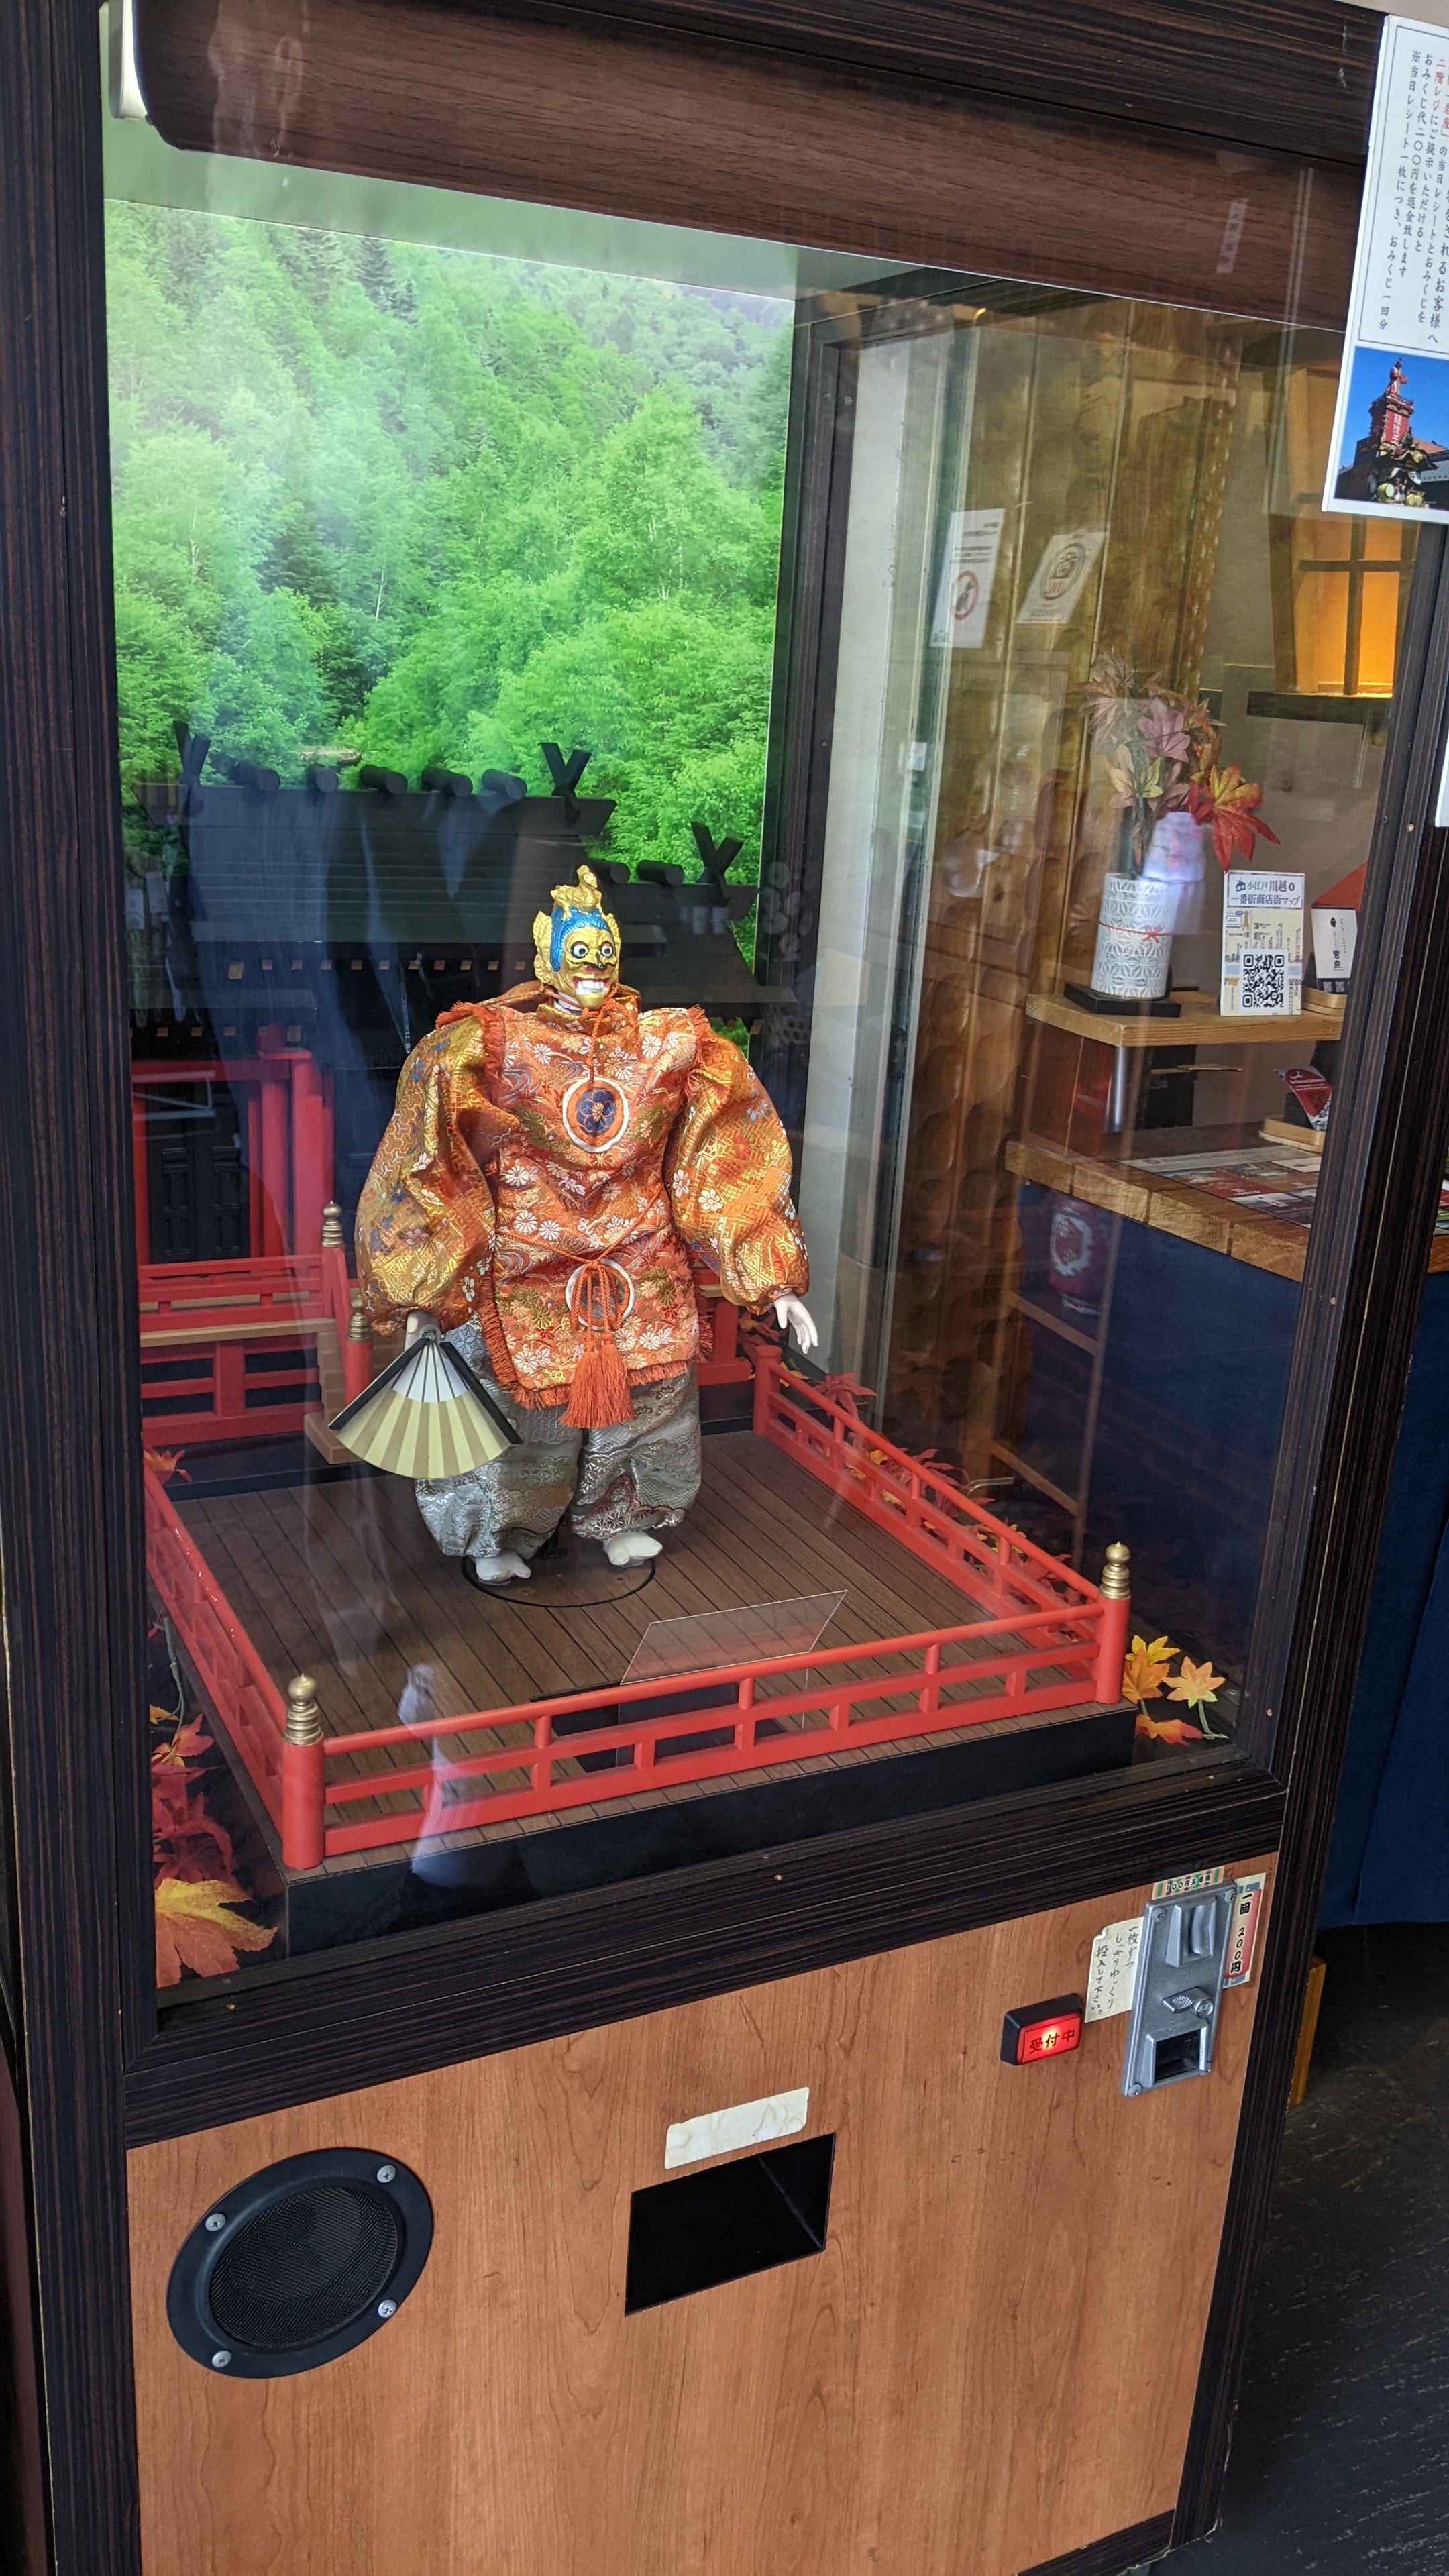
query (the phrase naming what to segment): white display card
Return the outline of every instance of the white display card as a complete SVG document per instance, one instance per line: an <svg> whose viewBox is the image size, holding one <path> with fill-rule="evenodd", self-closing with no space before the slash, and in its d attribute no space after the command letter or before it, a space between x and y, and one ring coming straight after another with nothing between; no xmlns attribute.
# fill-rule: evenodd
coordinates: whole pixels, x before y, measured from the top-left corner
<svg viewBox="0 0 1449 2576"><path fill-rule="evenodd" d="M1221 994L1219 1007L1224 1015L1278 1016L1301 1013L1305 876L1299 873L1243 869L1227 871L1224 887Z"/></svg>
<svg viewBox="0 0 1449 2576"><path fill-rule="evenodd" d="M1325 511L1422 521L1426 510L1449 510L1449 29L1416 19L1387 16L1380 50L1356 256L1323 501Z"/></svg>

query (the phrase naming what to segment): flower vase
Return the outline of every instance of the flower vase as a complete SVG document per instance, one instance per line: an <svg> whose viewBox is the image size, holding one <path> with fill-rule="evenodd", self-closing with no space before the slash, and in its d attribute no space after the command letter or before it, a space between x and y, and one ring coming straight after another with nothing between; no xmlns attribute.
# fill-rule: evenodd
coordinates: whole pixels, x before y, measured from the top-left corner
<svg viewBox="0 0 1449 2576"><path fill-rule="evenodd" d="M1154 876L1110 873L1104 877L1091 978L1091 992L1106 997L1143 1003L1166 995L1179 894L1178 885Z"/></svg>

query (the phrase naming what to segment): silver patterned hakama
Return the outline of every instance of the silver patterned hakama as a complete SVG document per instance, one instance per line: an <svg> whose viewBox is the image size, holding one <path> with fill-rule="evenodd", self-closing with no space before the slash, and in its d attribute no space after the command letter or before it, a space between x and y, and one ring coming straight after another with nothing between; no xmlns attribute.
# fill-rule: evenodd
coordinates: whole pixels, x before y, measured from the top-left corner
<svg viewBox="0 0 1449 2576"><path fill-rule="evenodd" d="M456 1478L420 1481L415 1488L421 1514L444 1555L473 1558L515 1554L529 1561L568 1511L576 1534L597 1542L627 1530L658 1532L678 1524L697 1497L701 1474L701 1446L695 1370L633 1388L631 1419L585 1431L564 1424L563 1408L521 1407L490 1377L485 1337L471 1320L446 1336L484 1384L491 1399L521 1436L500 1458Z"/></svg>

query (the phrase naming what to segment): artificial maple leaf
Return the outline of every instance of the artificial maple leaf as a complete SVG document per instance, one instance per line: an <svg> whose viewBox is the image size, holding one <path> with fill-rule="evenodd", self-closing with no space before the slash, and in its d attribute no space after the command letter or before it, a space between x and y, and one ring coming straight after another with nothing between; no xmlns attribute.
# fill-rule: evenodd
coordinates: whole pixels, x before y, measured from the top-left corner
<svg viewBox="0 0 1449 2576"><path fill-rule="evenodd" d="M1220 767L1205 767L1191 783L1187 793L1187 809L1196 823L1211 826L1215 854L1226 873L1236 852L1251 860L1258 835L1277 845L1278 838L1256 813L1262 797L1262 787L1247 782L1235 763Z"/></svg>
<svg viewBox="0 0 1449 2576"><path fill-rule="evenodd" d="M199 1800L191 1802L169 1830L156 1835L155 1855L158 1864L177 1876L194 1881L214 1876L218 1870L230 1873L236 1864L233 1846L225 1827L208 1814Z"/></svg>
<svg viewBox="0 0 1449 2576"><path fill-rule="evenodd" d="M191 1794L185 1772L171 1768L158 1770L153 1766L151 1789L152 1828L155 1839L167 1839L186 1830L187 1811L191 1801Z"/></svg>
<svg viewBox="0 0 1449 2576"><path fill-rule="evenodd" d="M195 1759L212 1746L212 1740L202 1732L203 1722L200 1717L178 1725L169 1743L158 1748L151 1757L153 1766L183 1766L189 1760ZM171 1714L152 1709L153 1721Z"/></svg>
<svg viewBox="0 0 1449 2576"><path fill-rule="evenodd" d="M230 1879L186 1883L168 1876L157 1881L154 1892L156 1923L156 1973L158 1986L180 1983L183 1966L203 1978L234 1973L240 1950L259 1951L271 1945L276 1932L254 1925L230 1909L235 1901L244 1901L241 1889Z"/></svg>
<svg viewBox="0 0 1449 2576"><path fill-rule="evenodd" d="M1131 1651L1124 1660L1122 1695L1139 1703L1160 1696L1167 1666L1178 1651L1163 1635L1149 1642L1138 1636L1133 1636Z"/></svg>
<svg viewBox="0 0 1449 2576"><path fill-rule="evenodd" d="M218 1869L229 1873L235 1865L231 1839L224 1826L209 1813L200 1794L192 1789L185 1766L160 1766L152 1760L151 1803L153 1848L156 1865L170 1874L190 1881L214 1877Z"/></svg>
<svg viewBox="0 0 1449 2576"><path fill-rule="evenodd" d="M185 1451L167 1452L144 1447L143 1452L143 1463L164 1483L173 1478L179 1481L190 1481L189 1473L182 1468L180 1462Z"/></svg>
<svg viewBox="0 0 1449 2576"><path fill-rule="evenodd" d="M1136 1735L1177 1744L1199 1741L1198 1731L1182 1719L1167 1719L1155 1722L1139 1705L1135 1728Z"/></svg>
<svg viewBox="0 0 1449 2576"><path fill-rule="evenodd" d="M1168 1693L1169 1699L1197 1708L1202 1702L1215 1703L1218 1688L1224 1687L1225 1678L1214 1671L1210 1658L1199 1666L1184 1655L1179 1673L1172 1680Z"/></svg>

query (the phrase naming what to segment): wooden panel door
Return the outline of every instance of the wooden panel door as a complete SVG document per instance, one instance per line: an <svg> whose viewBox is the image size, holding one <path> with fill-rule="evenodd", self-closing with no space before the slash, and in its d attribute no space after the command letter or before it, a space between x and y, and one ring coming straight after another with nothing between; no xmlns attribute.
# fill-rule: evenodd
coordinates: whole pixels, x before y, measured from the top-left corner
<svg viewBox="0 0 1449 2576"><path fill-rule="evenodd" d="M1142 1888L136 2150L129 2161L146 2576L807 2576L859 2566L909 2576L1007 2576L1170 2510L1177 2492L1229 2174L1254 2003L1251 1986L1226 1997L1214 2073L1131 2103L1120 2097L1123 2020L1089 2025L1079 2054L1021 2069L999 2060L1007 2009L1084 1988L1093 1935L1143 1904ZM330 2367L270 2382L223 2380L187 2359L167 2328L164 2293L174 2251L215 2197L272 2159L330 2145L359 2146L411 2164L433 2199L437 2234L423 2278L390 2327ZM631 2192L660 2181L669 2122L807 2084L808 2130L836 2137L828 2242L822 2254L629 2316L623 2295Z"/></svg>

